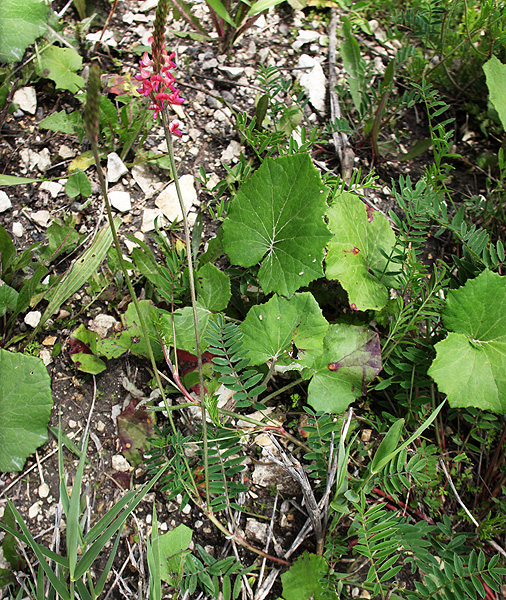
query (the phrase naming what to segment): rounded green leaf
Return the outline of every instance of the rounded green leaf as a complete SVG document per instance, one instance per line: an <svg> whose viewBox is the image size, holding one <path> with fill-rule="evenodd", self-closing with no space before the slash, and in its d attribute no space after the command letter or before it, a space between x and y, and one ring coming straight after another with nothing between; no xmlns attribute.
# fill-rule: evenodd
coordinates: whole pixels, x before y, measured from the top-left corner
<svg viewBox="0 0 506 600"><path fill-rule="evenodd" d="M37 74L55 81L57 89L65 89L75 93L84 88L85 84L84 79L74 72L78 70L82 67L82 58L74 49L68 48L62 48L55 46L51 46L41 53L39 59L36 63Z"/></svg>
<svg viewBox="0 0 506 600"><path fill-rule="evenodd" d="M342 412L357 398L365 394L367 384L375 378L382 369L381 348L378 334L365 328L343 324L336 324L330 326L324 341L323 352L314 362L311 369L313 375L308 390L308 401L315 410L338 414Z"/></svg>
<svg viewBox="0 0 506 600"><path fill-rule="evenodd" d="M294 565L280 577L283 585L283 600L319 600L326 597L324 587L320 581L323 575L329 570L324 557L306 553L296 561Z"/></svg>
<svg viewBox="0 0 506 600"><path fill-rule="evenodd" d="M463 287L449 292L446 306L442 314L444 325L450 332L445 340L436 344L437 355L429 370L429 374L437 384L440 391L446 394L451 407L474 407L503 414L506 414L506 278L486 270L473 280L469 280Z"/></svg>
<svg viewBox="0 0 506 600"><path fill-rule="evenodd" d="M490 100L497 112L499 116L504 129L506 132L506 65L502 64L494 55L482 66L486 76L486 81L489 91Z"/></svg>
<svg viewBox="0 0 506 600"><path fill-rule="evenodd" d="M335 200L327 214L330 230L335 234L329 245L326 260L326 275L328 279L337 279L348 293L350 303L355 305L358 310L380 310L390 298L386 285L394 286L396 282L386 275L377 277L376 273L386 270L386 261L384 254L389 255L395 243L395 236L387 220L382 214L375 212L368 215L366 207L357 195L349 192L342 192L336 196Z"/></svg>
<svg viewBox="0 0 506 600"><path fill-rule="evenodd" d="M196 286L199 299L202 305L209 310L214 311L222 310L226 308L231 297L231 284L228 276L211 263L207 263L197 271Z"/></svg>
<svg viewBox="0 0 506 600"><path fill-rule="evenodd" d="M50 383L50 378L42 361L38 358L17 353L12 353L0 348L0 471L7 472L22 470L27 457L47 440L47 428L53 404Z"/></svg>
<svg viewBox="0 0 506 600"><path fill-rule="evenodd" d="M2 0L0 8L0 63L11 63L21 60L25 51L37 38L45 33L47 29L46 21L48 10L48 6L45 0Z"/></svg>
<svg viewBox="0 0 506 600"><path fill-rule="evenodd" d="M322 184L319 172L314 167L308 154L297 154L271 159L266 159L260 168L240 188L231 206L223 227L223 246L233 264L249 267L262 261L258 277L264 293L274 292L288 296L323 275L322 263L325 247L331 236L324 222L328 189Z"/></svg>
<svg viewBox="0 0 506 600"><path fill-rule="evenodd" d="M87 176L84 172L77 168L69 177L65 186L65 191L69 198L74 198L80 195L84 197L89 197L92 192L91 184Z"/></svg>
<svg viewBox="0 0 506 600"><path fill-rule="evenodd" d="M311 356L322 353L323 341L328 328L328 323L323 316L320 308L310 292L295 294L290 300L275 295L265 304L252 307L241 326L245 346L248 350L248 355L251 365L260 365L274 358L279 359L288 356L288 352L292 347L292 341L298 349L300 359L307 351Z"/></svg>

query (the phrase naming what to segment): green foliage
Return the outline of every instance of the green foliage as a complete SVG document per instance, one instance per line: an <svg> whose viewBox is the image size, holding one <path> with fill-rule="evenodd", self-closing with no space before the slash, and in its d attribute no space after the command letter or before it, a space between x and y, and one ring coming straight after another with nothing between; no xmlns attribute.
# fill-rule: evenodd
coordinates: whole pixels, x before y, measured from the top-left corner
<svg viewBox="0 0 506 600"><path fill-rule="evenodd" d="M156 260L150 248L146 243L127 233L127 238L136 243L140 247L134 247L132 253L132 259L141 275L145 277L148 283L152 285L156 300L159 296L168 303L181 304L187 293L183 259L177 251L170 246L165 234L157 232L153 236L159 250L163 256L163 260Z"/></svg>
<svg viewBox="0 0 506 600"><path fill-rule="evenodd" d="M272 360L288 369L293 359L293 349L297 348L297 355L305 364L309 364L323 351L323 342L329 326L312 294L308 292L294 294L289 300L275 295L266 303L252 307L241 325L241 329L244 335L243 341L246 346L251 364L260 365Z"/></svg>
<svg viewBox="0 0 506 600"><path fill-rule="evenodd" d="M506 408L504 384L506 331L504 325L504 319L506 296L506 279L485 269L475 280L470 280L461 288L449 292L445 309L442 314L445 327L449 330L447 338L436 345L437 355L429 371L441 391L447 394L450 405L455 407L470 406L505 414Z"/></svg>
<svg viewBox="0 0 506 600"><path fill-rule="evenodd" d="M266 386L260 383L264 375L251 367L252 363L249 355L248 348L244 343L244 335L238 325L234 323L226 323L220 314L216 323L211 321L206 337L209 352L213 355L213 369L220 374L219 381L229 389L235 392L234 397L237 407L247 407L251 405L261 409L265 408L262 404L256 401L256 397L266 391Z"/></svg>
<svg viewBox="0 0 506 600"><path fill-rule="evenodd" d="M56 84L56 89L65 89L75 93L84 88L84 79L75 73L82 67L82 58L74 49L68 48L61 48L54 46L49 46L39 53L36 65L37 75L52 79Z"/></svg>
<svg viewBox="0 0 506 600"><path fill-rule="evenodd" d="M0 62L9 63L21 61L26 48L47 31L47 24L48 6L44 0L3 0L0 18Z"/></svg>
<svg viewBox="0 0 506 600"><path fill-rule="evenodd" d="M159 536L159 568L161 578L173 587L177 588L184 574L184 568L186 560L190 553L189 548L192 538L192 530L182 523L172 530Z"/></svg>
<svg viewBox="0 0 506 600"><path fill-rule="evenodd" d="M85 283L89 280L93 273L95 273L104 259L109 248L112 242L112 234L106 225L97 234L92 244L73 264L64 280L48 294L49 303L41 318L40 326L42 326L51 315L74 293ZM119 227L120 219L117 219L114 224Z"/></svg>
<svg viewBox="0 0 506 600"><path fill-rule="evenodd" d="M237 0L224 4L219 0L205 0L212 17L212 21L219 39L222 50L229 50L237 39L252 25L261 14L271 7L275 6L284 0L257 0L253 3ZM191 11L192 5L184 0L171 0L171 5L177 17L182 18L199 33L185 35L197 39L211 40L213 36L206 34L204 24L199 21Z"/></svg>
<svg viewBox="0 0 506 600"><path fill-rule="evenodd" d="M303 371L303 377L307 379L311 378L308 389L308 401L315 410L340 414L357 398L366 394L367 385L381 372L381 352L378 334L366 328L344 324L330 325L323 343L323 353L308 362L303 357L299 362L308 370Z"/></svg>
<svg viewBox="0 0 506 600"><path fill-rule="evenodd" d="M258 276L264 293L274 292L288 296L323 274L322 263L325 245L331 237L323 220L328 189L322 185L320 176L305 153L274 159L267 159L253 176L241 186L223 224L223 245L233 264L250 267L262 260Z"/></svg>
<svg viewBox="0 0 506 600"><path fill-rule="evenodd" d="M187 556L184 565L184 575L179 585L181 593L188 592L193 595L197 587L205 593L215 598L222 597L226 600L235 600L239 596L241 589L241 578L253 570L253 567L244 568L239 561L232 557L228 557L220 560L213 557L198 543L196 547L200 558L193 554Z"/></svg>
<svg viewBox="0 0 506 600"><path fill-rule="evenodd" d="M494 55L483 66L486 75L487 85L489 89L490 99L498 113L504 130L506 131L506 112L505 91L506 65L502 64Z"/></svg>
<svg viewBox="0 0 506 600"><path fill-rule="evenodd" d="M77 169L70 174L70 175L65 186L65 191L69 198L75 198L79 196L82 196L86 198L90 196L92 192L91 185L90 181L84 172L79 169Z"/></svg>
<svg viewBox="0 0 506 600"><path fill-rule="evenodd" d="M426 494L429 488L435 487L439 483L440 478L437 472L437 448L433 445L427 445L423 442L422 445L417 447L414 452L408 454L407 449L403 449L375 479L375 485L388 494L395 500L402 500L402 495L413 486L418 489L424 489Z"/></svg>
<svg viewBox="0 0 506 600"><path fill-rule="evenodd" d="M70 339L71 351L71 359L81 371L93 374L99 374L107 368L101 357L108 359L117 358L128 352L136 356L149 357L147 343L142 333L137 311L134 304L130 302L123 317L123 327L121 331L113 334L104 339L99 339L97 334L88 330L81 324L72 334ZM146 322L150 339L159 340L155 324L158 318L158 313L155 307L148 300L139 301L139 308ZM158 343L153 349L156 360L160 360L164 357L162 349Z"/></svg>
<svg viewBox="0 0 506 600"><path fill-rule="evenodd" d="M43 363L40 359L19 353L13 353L0 348L0 371L3 375L0 379L0 438L2 442L0 446L0 472L22 471L27 457L47 440L47 428L53 404L51 390L50 378Z"/></svg>
<svg viewBox="0 0 506 600"><path fill-rule="evenodd" d="M388 222L383 215L376 212L368 213L365 204L354 194L347 192L337 193L327 214L329 221L329 226L335 237L330 241L326 262L326 275L328 279L337 279L348 293L349 299L354 308L360 310L374 309L379 310L386 304L389 294L386 286L397 288L395 279L387 269L389 256L395 243L395 236Z"/></svg>
<svg viewBox="0 0 506 600"><path fill-rule="evenodd" d="M310 554L303 554L281 577L283 588L283 600L322 600L328 597L323 592L320 580L328 569L325 559L321 556Z"/></svg>
<svg viewBox="0 0 506 600"><path fill-rule="evenodd" d="M65 472L63 463L61 430L58 432L58 460L60 483L59 487L61 503L66 522L66 545L65 554L58 554L47 548L35 540L22 516L8 499L8 505L16 523L14 527L11 522L0 523L0 528L30 548L39 561L39 575L34 583L37 598L45 597L45 589L47 585L52 598L55 591L62 599L71 600L76 592L82 598L99 597L103 591L119 545L121 531L129 515L134 511L164 472L162 468L156 477L138 489L129 491L96 523L90 528L85 528L88 521L85 517L86 506L81 504L84 465L86 461L87 439L82 442L82 451L70 494L66 486ZM102 573L98 579L91 573L95 560L108 544L109 555L105 563Z"/></svg>

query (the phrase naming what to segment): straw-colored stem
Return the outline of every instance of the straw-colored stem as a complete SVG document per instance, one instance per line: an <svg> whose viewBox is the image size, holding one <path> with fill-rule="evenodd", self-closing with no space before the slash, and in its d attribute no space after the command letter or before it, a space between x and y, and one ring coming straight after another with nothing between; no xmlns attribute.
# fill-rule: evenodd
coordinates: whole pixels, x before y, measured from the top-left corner
<svg viewBox="0 0 506 600"><path fill-rule="evenodd" d="M199 398L201 410L203 439L205 484L206 500L208 508L210 507L209 478L208 473L208 448L207 431L205 397L202 358L198 321L193 265L193 255L192 251L190 230L183 198L180 186L174 157L174 153L172 141L172 135L169 130L165 106L161 112L164 131L167 143L168 153L178 199L183 219L189 280L190 291L195 333L197 363L198 367L199 385Z"/></svg>
<svg viewBox="0 0 506 600"><path fill-rule="evenodd" d="M158 371L153 351L151 345L145 320L140 308L139 303L124 261L121 248L114 223L111 207L108 196L105 178L101 165L96 142L92 142L92 150L104 201L109 224L113 237L114 244L121 270L122 270L128 289L136 310L140 325L147 347L150 360L157 384L166 408L172 431L177 434L177 429L175 425ZM198 498L198 489L192 476L191 478L192 486ZM184 456L186 468L189 474L193 473Z"/></svg>

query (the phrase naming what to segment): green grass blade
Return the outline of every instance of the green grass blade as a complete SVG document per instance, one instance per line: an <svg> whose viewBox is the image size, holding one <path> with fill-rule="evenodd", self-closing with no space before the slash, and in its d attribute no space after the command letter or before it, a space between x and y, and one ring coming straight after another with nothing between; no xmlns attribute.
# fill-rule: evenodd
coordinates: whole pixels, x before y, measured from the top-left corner
<svg viewBox="0 0 506 600"><path fill-rule="evenodd" d="M73 264L67 277L54 288L54 292L44 313L38 326L39 330L48 318L74 293L83 286L98 269L112 244L113 236L108 225L105 225L98 233L93 243L83 255ZM115 219L116 228L118 227L122 219Z"/></svg>
<svg viewBox="0 0 506 600"><path fill-rule="evenodd" d="M285 0L256 0L250 8L248 12L248 16L252 16L262 12L266 10L283 2Z"/></svg>
<svg viewBox="0 0 506 600"><path fill-rule="evenodd" d="M90 593L86 587L86 586L82 580L80 580L76 582L76 588L79 595L80 600L94 600L94 598Z"/></svg>
<svg viewBox="0 0 506 600"><path fill-rule="evenodd" d="M62 441L62 434L61 425L57 429L58 451L58 458L59 480L59 485L60 497L64 514L67 514L69 509L69 503L70 501L66 485L65 478L65 471L63 462Z"/></svg>
<svg viewBox="0 0 506 600"><path fill-rule="evenodd" d="M114 560L119 544L121 537L121 532L118 532L117 536L109 556L108 560L106 564L99 580L95 588L95 597L99 597L104 588Z"/></svg>
<svg viewBox="0 0 506 600"><path fill-rule="evenodd" d="M147 549L147 555L150 583L150 600L161 600L161 574L160 553L159 542L158 525L155 506L153 506L153 512L152 527L151 540L146 539Z"/></svg>
<svg viewBox="0 0 506 600"><path fill-rule="evenodd" d="M229 24L235 28L236 26L232 18L227 11L225 7L220 0L206 0L207 3L214 12L225 21Z"/></svg>
<svg viewBox="0 0 506 600"><path fill-rule="evenodd" d="M161 469L154 478L139 491L131 503L121 515L121 516L108 526L102 534L92 545L86 552L78 564L74 575L76 580L83 576L91 566L102 549L117 531L121 529L128 516L139 504L165 471L168 465Z"/></svg>
<svg viewBox="0 0 506 600"><path fill-rule="evenodd" d="M81 528L79 520L80 506L82 485L82 481L85 463L86 450L88 442L88 438L86 438L83 449L74 480L70 500L69 508L67 516L67 530L66 534L67 548L67 553L69 560L69 565L70 577L72 581L77 581L74 576L77 563L77 553L79 544L82 538Z"/></svg>
<svg viewBox="0 0 506 600"><path fill-rule="evenodd" d="M23 519L20 514L11 502L8 499L8 503L21 530L26 538L28 546L32 548L33 551L38 559L41 566L53 587L63 600L71 600L69 591L65 585L58 578L47 562L38 544L34 540Z"/></svg>
<svg viewBox="0 0 506 600"><path fill-rule="evenodd" d="M29 178L20 177L4 175L0 175L0 186L9 186L26 184L45 181L45 179Z"/></svg>
<svg viewBox="0 0 506 600"><path fill-rule="evenodd" d="M98 523L93 526L84 538L84 543L88 545L92 544L103 532L106 528L116 517L121 511L136 494L137 490L131 490L125 494L122 499L118 502L102 517Z"/></svg>
<svg viewBox="0 0 506 600"><path fill-rule="evenodd" d="M81 451L75 443L62 431L61 434L61 443L70 451L74 453L79 460L81 457ZM59 428L50 426L48 429L54 436L59 441ZM91 463L88 458L85 458L86 464L91 466Z"/></svg>
<svg viewBox="0 0 506 600"><path fill-rule="evenodd" d="M370 469L372 473L378 473L398 454L407 447L414 441L421 436L421 435L432 423L436 418L446 401L445 399L433 412L429 418L404 442L399 447L389 454L385 456L375 464L375 470Z"/></svg>

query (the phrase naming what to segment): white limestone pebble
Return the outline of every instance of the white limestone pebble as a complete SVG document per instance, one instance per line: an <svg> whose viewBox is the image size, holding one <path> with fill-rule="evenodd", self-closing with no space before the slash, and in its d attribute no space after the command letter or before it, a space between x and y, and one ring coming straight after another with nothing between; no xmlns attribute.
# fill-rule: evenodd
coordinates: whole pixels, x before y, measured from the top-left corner
<svg viewBox="0 0 506 600"><path fill-rule="evenodd" d="M37 169L38 167L39 171L44 172L51 166L51 157L50 152L48 148L45 148L39 152L39 159L37 165Z"/></svg>
<svg viewBox="0 0 506 600"><path fill-rule="evenodd" d="M161 193L155 201L156 205L171 222L178 220L182 220L183 216L181 210L177 194L175 183L171 183ZM197 193L194 184L194 177L189 174L182 176L179 181L184 204L187 213L193 205L197 203Z"/></svg>
<svg viewBox="0 0 506 600"><path fill-rule="evenodd" d="M116 471L130 471L132 468L130 464L128 462L123 455L114 455L111 460L112 468Z"/></svg>
<svg viewBox="0 0 506 600"><path fill-rule="evenodd" d="M88 329L98 334L101 339L105 338L110 333L117 321L112 315L103 314L99 314L88 324Z"/></svg>
<svg viewBox="0 0 506 600"><path fill-rule="evenodd" d="M42 505L41 501L37 501L29 508L28 515L29 519L34 519L38 516L40 509L41 503Z"/></svg>
<svg viewBox="0 0 506 600"><path fill-rule="evenodd" d="M76 155L76 151L68 146L64 144L62 145L61 145L58 152L59 155L63 160L72 158Z"/></svg>
<svg viewBox="0 0 506 600"><path fill-rule="evenodd" d="M30 215L32 220L37 224L42 227L47 227L49 224L51 216L48 210L41 210L39 211L34 212Z"/></svg>
<svg viewBox="0 0 506 600"><path fill-rule="evenodd" d="M327 81L320 62L314 57L304 54L299 57L298 67L302 69L299 76L299 83L308 93L309 99L311 103L318 112L324 115L325 109L326 87Z"/></svg>
<svg viewBox="0 0 506 600"><path fill-rule="evenodd" d="M63 186L61 183L54 181L44 181L40 186L41 190L49 192L52 198L56 198L63 188Z"/></svg>
<svg viewBox="0 0 506 600"><path fill-rule="evenodd" d="M108 155L107 160L107 178L110 183L116 182L124 175L128 173L128 169L117 153L113 152Z"/></svg>
<svg viewBox="0 0 506 600"><path fill-rule="evenodd" d="M4 212L11 208L12 204L8 195L2 190L0 190L0 213Z"/></svg>
<svg viewBox="0 0 506 600"><path fill-rule="evenodd" d="M12 227L12 232L15 237L19 238L23 237L24 233L24 228L21 222L13 222Z"/></svg>
<svg viewBox="0 0 506 600"><path fill-rule="evenodd" d="M112 207L121 212L128 212L131 208L131 198L129 193L125 191L115 190L109 192L109 199Z"/></svg>
<svg viewBox="0 0 506 600"><path fill-rule="evenodd" d="M37 105L37 101L35 88L31 87L22 87L16 91L13 97L13 102L18 105L20 109L26 113L33 115L36 113Z"/></svg>
<svg viewBox="0 0 506 600"><path fill-rule="evenodd" d="M163 218L162 211L159 209L152 209L146 208L143 213L143 216L141 228L141 232L146 233L154 230L155 228L154 222L157 217L158 219L158 223L161 227L165 221Z"/></svg>
<svg viewBox="0 0 506 600"><path fill-rule="evenodd" d="M222 153L221 158L221 163L229 164L235 160L239 158L241 151L243 151L243 147L236 140L232 140L227 147Z"/></svg>
<svg viewBox="0 0 506 600"><path fill-rule="evenodd" d="M40 311L30 311L25 315L24 320L25 324L33 328L37 327L41 319L42 315Z"/></svg>
<svg viewBox="0 0 506 600"><path fill-rule="evenodd" d="M38 494L40 498L47 498L50 490L48 484L44 482L44 483L41 484L38 489Z"/></svg>

